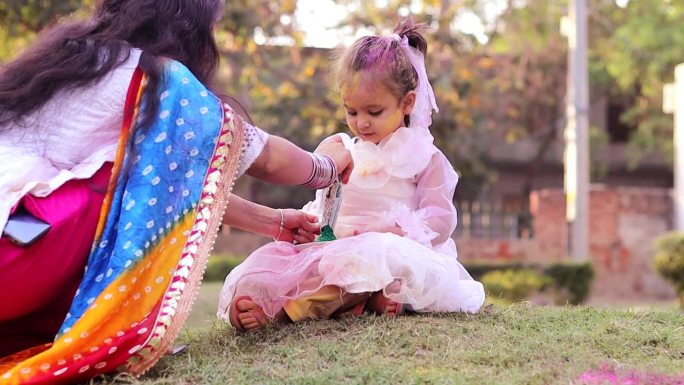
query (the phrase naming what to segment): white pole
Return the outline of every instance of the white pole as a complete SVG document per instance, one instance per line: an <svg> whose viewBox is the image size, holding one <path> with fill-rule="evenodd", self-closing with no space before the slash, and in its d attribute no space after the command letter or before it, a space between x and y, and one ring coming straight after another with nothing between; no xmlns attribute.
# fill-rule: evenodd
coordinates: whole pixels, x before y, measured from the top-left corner
<svg viewBox="0 0 684 385"><path fill-rule="evenodd" d="M570 254L573 259L582 260L589 258L588 233L589 201L589 161L588 128L589 124L588 109L589 103L587 53L587 9L585 0L571 0L569 4L568 25L568 76L566 102L566 116L567 124L565 132L565 186L567 203L566 214L570 232Z"/></svg>
<svg viewBox="0 0 684 385"><path fill-rule="evenodd" d="M673 197L674 209L674 221L675 231L684 232L684 63L675 66L674 115L673 143L674 145L674 193Z"/></svg>

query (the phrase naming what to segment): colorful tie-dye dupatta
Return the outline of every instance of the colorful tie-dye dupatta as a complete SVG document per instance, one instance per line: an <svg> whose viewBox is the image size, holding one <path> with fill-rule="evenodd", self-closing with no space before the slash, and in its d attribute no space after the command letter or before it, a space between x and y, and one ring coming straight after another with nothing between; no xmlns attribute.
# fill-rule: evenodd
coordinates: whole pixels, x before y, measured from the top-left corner
<svg viewBox="0 0 684 385"><path fill-rule="evenodd" d="M119 150L85 275L61 330L51 346L39 347L16 355L0 364L0 384L70 383L105 373L119 370L138 375L150 368L168 349L183 325L199 287L208 256L223 216L239 163L243 136L240 120L196 79L188 69L176 62L168 62L160 91L159 114L149 128L132 132L138 113L136 106L146 104L142 97L145 81L140 69L136 70L129 90Z"/></svg>

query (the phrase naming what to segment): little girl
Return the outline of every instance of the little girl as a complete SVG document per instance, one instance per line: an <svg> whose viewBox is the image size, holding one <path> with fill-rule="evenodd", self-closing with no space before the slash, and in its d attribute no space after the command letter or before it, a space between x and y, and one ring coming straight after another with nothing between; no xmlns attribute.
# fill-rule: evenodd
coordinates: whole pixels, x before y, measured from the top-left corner
<svg viewBox="0 0 684 385"><path fill-rule="evenodd" d="M433 108L437 111L433 91L428 81L424 63L427 44L420 31L426 27L409 18L402 21L390 37L369 36L359 39L343 53L337 64L337 81L346 112L346 121L355 138L341 134L352 155L355 165L348 183L343 189L342 200L334 230L337 240L297 245L276 241L259 248L229 274L222 289L217 316L242 331L257 328L273 322L285 322L359 315L365 310L388 316L399 315L406 309L418 312L478 312L484 300L483 286L472 278L457 260L457 251L451 235L455 229L457 218L452 199L458 177L446 157L433 144L433 138L428 129ZM303 210L320 214L324 194L319 190L316 200L305 206Z"/></svg>

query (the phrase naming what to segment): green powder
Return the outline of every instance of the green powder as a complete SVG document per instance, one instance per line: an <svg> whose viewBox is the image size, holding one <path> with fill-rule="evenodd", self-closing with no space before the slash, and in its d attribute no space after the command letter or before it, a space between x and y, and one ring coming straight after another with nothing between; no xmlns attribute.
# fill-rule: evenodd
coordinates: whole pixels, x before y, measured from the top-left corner
<svg viewBox="0 0 684 385"><path fill-rule="evenodd" d="M336 240L333 230L329 225L325 225L325 226L321 228L321 233L317 241L329 241Z"/></svg>

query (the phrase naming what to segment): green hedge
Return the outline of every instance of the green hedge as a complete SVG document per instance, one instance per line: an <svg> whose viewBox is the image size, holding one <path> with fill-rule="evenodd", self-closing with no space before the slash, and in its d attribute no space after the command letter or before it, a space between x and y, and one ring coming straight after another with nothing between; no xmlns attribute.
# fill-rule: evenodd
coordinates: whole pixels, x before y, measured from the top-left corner
<svg viewBox="0 0 684 385"><path fill-rule="evenodd" d="M654 260L654 265L657 272L671 284L673 285L678 295L680 303L680 307L684 310L684 233L672 232L659 237L656 241L656 254Z"/></svg>
<svg viewBox="0 0 684 385"><path fill-rule="evenodd" d="M204 275L204 281L223 281L229 272L245 259L244 257L228 255L212 255L209 260Z"/></svg>
<svg viewBox="0 0 684 385"><path fill-rule="evenodd" d="M552 279L556 289L562 291L567 290L569 294L568 302L571 304L580 304L586 299L590 291L591 283L594 276L594 271L591 263L566 262L564 263L555 263L548 266L544 269L544 273Z"/></svg>
<svg viewBox="0 0 684 385"><path fill-rule="evenodd" d="M496 298L501 298L513 302L519 302L523 300L533 293L540 291L551 283L551 278L539 273L535 270L531 269L506 269L504 270L492 270L483 275L481 280L488 294Z"/></svg>
<svg viewBox="0 0 684 385"><path fill-rule="evenodd" d="M471 263L464 263L466 269L471 275L475 280L481 280L484 275L492 271L509 270L520 270L526 266L521 263L496 263L476 262Z"/></svg>
<svg viewBox="0 0 684 385"><path fill-rule="evenodd" d="M541 289L553 288L559 296L558 302L567 302L571 304L580 304L586 299L589 293L594 274L593 266L588 262L562 261L564 262L556 262L549 265L514 263L488 263L482 262L465 264L465 267L475 279L482 281L487 274L494 271L526 271L530 270L534 271L541 276L548 277L550 280ZM515 280L520 286L525 286L530 283L520 277L509 274L511 280ZM515 291L526 290L524 287L517 287L510 289ZM494 290L498 290L498 286L494 286Z"/></svg>

